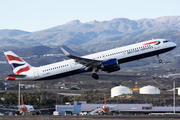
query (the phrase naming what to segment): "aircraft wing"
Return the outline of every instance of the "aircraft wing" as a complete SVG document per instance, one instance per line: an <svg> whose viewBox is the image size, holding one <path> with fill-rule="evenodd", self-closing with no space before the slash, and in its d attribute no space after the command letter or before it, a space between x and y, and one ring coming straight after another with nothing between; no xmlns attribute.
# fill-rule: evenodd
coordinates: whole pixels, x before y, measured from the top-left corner
<svg viewBox="0 0 180 120"><path fill-rule="evenodd" d="M74 60L80 64L84 65L84 67L85 65L87 69L93 67L93 66L97 66L101 64L103 61L99 60L90 59L76 56L72 55L66 51L66 50L61 47L61 49L67 57L74 59Z"/></svg>
<svg viewBox="0 0 180 120"><path fill-rule="evenodd" d="M0 108L1 111L18 111L18 107L17 109L11 108Z"/></svg>
<svg viewBox="0 0 180 120"><path fill-rule="evenodd" d="M54 112L55 108L44 108L42 109L36 109L29 111L32 115L39 115L44 114L42 112L44 111L53 110Z"/></svg>
<svg viewBox="0 0 180 120"><path fill-rule="evenodd" d="M119 109L113 109L111 110L109 111L111 112L119 112Z"/></svg>
<svg viewBox="0 0 180 120"><path fill-rule="evenodd" d="M43 111L50 110L54 110L56 108L44 108L40 109L35 109L31 111Z"/></svg>

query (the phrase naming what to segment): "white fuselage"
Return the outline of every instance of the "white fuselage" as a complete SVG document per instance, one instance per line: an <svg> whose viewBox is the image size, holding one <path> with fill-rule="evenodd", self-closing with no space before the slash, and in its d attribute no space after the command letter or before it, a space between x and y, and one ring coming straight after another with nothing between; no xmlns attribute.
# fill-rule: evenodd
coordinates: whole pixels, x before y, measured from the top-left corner
<svg viewBox="0 0 180 120"><path fill-rule="evenodd" d="M34 110L33 106L29 105L21 105L20 108L21 112L29 112L34 111Z"/></svg>
<svg viewBox="0 0 180 120"><path fill-rule="evenodd" d="M84 58L99 60L105 61L109 59L115 58L117 59L119 64L148 57L161 54L162 53L164 53L173 49L176 47L176 44L172 42L167 41L164 39L153 39L155 40L151 40L135 44L117 48L105 51L92 54L84 56L81 57ZM68 59L70 60L67 60L39 67L32 67L29 71L21 73L21 74L25 74L28 75L24 78L18 78L15 80L46 80L59 78L67 76L84 72L87 72L82 64L80 64L73 59Z"/></svg>

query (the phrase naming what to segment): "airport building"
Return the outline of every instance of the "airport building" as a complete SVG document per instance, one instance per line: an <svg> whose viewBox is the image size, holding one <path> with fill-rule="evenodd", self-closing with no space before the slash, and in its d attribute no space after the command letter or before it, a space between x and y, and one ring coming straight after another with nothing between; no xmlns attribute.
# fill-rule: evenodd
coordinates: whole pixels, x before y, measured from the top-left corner
<svg viewBox="0 0 180 120"><path fill-rule="evenodd" d="M162 107L152 106L152 104L108 104L106 105L113 106L109 109L114 109L119 111L120 114L129 115L146 115L150 113L173 113L174 108L172 107ZM62 114L65 114L66 111L71 111L73 114L83 112L90 112L98 108L103 106L105 104L87 104L87 102L85 101L74 101L74 105L56 105L56 111L57 111ZM180 113L180 107L175 107L176 113Z"/></svg>

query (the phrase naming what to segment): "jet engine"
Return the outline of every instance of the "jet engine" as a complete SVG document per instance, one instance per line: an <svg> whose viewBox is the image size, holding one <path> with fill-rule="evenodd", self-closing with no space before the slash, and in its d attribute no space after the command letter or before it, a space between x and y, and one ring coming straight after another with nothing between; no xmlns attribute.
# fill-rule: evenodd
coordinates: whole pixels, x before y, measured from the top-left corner
<svg viewBox="0 0 180 120"><path fill-rule="evenodd" d="M41 111L36 111L36 115L41 115Z"/></svg>
<svg viewBox="0 0 180 120"><path fill-rule="evenodd" d="M118 61L115 57L114 59L110 59L106 61L103 62L101 66L102 71L107 71L108 73L113 72L120 70L120 64L119 66Z"/></svg>
<svg viewBox="0 0 180 120"><path fill-rule="evenodd" d="M17 115L22 115L22 112L18 110L14 113Z"/></svg>

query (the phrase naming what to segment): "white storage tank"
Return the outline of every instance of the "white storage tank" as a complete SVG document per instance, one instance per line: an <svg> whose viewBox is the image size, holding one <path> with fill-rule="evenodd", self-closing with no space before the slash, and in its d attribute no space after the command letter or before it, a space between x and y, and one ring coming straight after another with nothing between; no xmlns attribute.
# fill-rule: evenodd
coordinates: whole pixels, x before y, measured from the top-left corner
<svg viewBox="0 0 180 120"><path fill-rule="evenodd" d="M180 87L179 87L175 89L178 89L178 95L180 95Z"/></svg>
<svg viewBox="0 0 180 120"><path fill-rule="evenodd" d="M132 94L133 93L132 90L127 87L123 86L119 85L121 86L118 86L111 88L111 97L118 96L124 94Z"/></svg>
<svg viewBox="0 0 180 120"><path fill-rule="evenodd" d="M142 94L160 94L160 90L156 87L148 85L149 86L147 86L140 88L139 93Z"/></svg>

